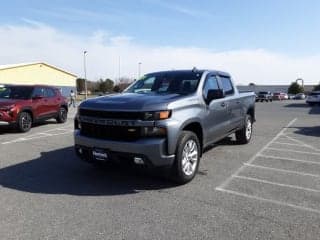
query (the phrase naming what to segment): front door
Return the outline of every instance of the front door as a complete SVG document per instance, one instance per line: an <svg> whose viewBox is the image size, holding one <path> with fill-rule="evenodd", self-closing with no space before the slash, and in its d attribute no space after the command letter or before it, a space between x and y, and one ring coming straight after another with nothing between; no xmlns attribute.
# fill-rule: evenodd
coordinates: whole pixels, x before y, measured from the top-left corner
<svg viewBox="0 0 320 240"><path fill-rule="evenodd" d="M230 124L229 120L230 116L228 109L228 102L224 99L217 99L212 101L206 105L206 114L203 122L204 126L205 143L213 142L219 139L225 135L228 131L228 125ZM218 80L216 76L212 75L207 78L203 90L203 96L205 100L209 90L219 89Z"/></svg>

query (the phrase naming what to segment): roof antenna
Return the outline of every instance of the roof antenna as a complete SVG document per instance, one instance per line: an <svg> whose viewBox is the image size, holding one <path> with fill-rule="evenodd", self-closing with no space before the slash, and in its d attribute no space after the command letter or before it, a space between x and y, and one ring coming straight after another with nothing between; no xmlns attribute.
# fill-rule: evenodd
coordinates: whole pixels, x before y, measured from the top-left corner
<svg viewBox="0 0 320 240"><path fill-rule="evenodd" d="M193 67L192 72L197 72L199 70L195 67Z"/></svg>

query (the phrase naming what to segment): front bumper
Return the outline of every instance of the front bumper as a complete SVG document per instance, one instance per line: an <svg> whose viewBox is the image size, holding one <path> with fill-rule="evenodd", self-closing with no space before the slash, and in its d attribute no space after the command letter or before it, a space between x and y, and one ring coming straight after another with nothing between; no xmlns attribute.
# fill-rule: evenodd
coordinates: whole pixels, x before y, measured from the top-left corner
<svg viewBox="0 0 320 240"><path fill-rule="evenodd" d="M147 165L154 167L169 166L173 164L176 155L166 155L166 140L164 139L151 138L147 139L141 139L136 141L130 142L113 141L109 140L104 140L86 137L81 135L79 130L75 130L74 135L75 146L77 154L82 158L87 161L93 161L92 152L93 148L106 149L111 157L111 161L116 160L120 160L125 158L130 161L133 162L134 157L142 157ZM82 148L82 155L79 151L79 148Z"/></svg>

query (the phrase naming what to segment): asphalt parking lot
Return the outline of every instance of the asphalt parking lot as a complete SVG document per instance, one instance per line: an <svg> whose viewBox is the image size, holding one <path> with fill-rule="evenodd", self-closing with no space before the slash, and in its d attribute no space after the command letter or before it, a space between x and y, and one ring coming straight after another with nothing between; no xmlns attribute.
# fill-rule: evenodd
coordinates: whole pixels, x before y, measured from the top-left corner
<svg viewBox="0 0 320 240"><path fill-rule="evenodd" d="M302 101L284 101L286 102L256 103L256 121L252 142L247 145L236 145L231 136L208 149L203 156L199 173L195 179L187 185L179 186L144 171L136 171L130 168L123 169L116 167L101 169L95 168L77 159L73 151L73 125L71 113L68 122L62 125L49 121L33 128L29 133L23 134L5 130L0 133L0 239L240 239L319 239L320 233L320 107L309 107Z"/></svg>

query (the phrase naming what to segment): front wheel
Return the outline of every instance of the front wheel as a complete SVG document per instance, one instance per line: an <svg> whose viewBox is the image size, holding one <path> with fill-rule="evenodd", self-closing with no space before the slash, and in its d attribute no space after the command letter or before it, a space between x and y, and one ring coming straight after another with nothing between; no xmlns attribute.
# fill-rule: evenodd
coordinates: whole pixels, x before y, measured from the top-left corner
<svg viewBox="0 0 320 240"><path fill-rule="evenodd" d="M246 144L250 142L252 136L253 128L253 121L251 116L249 115L246 116L245 126L241 129L235 132L237 142L241 144Z"/></svg>
<svg viewBox="0 0 320 240"><path fill-rule="evenodd" d="M67 121L67 112L66 108L62 107L59 109L58 115L56 119L57 122L59 123L63 123Z"/></svg>
<svg viewBox="0 0 320 240"><path fill-rule="evenodd" d="M200 160L201 150L199 142L197 135L192 132L188 131L183 131L180 136L177 144L176 155L175 163L173 167L175 178L176 181L181 184L184 184L191 181L195 176L198 170Z"/></svg>
<svg viewBox="0 0 320 240"><path fill-rule="evenodd" d="M31 113L25 112L21 112L18 117L17 126L17 127L20 132L27 132L31 129L32 123L32 118L30 114Z"/></svg>

